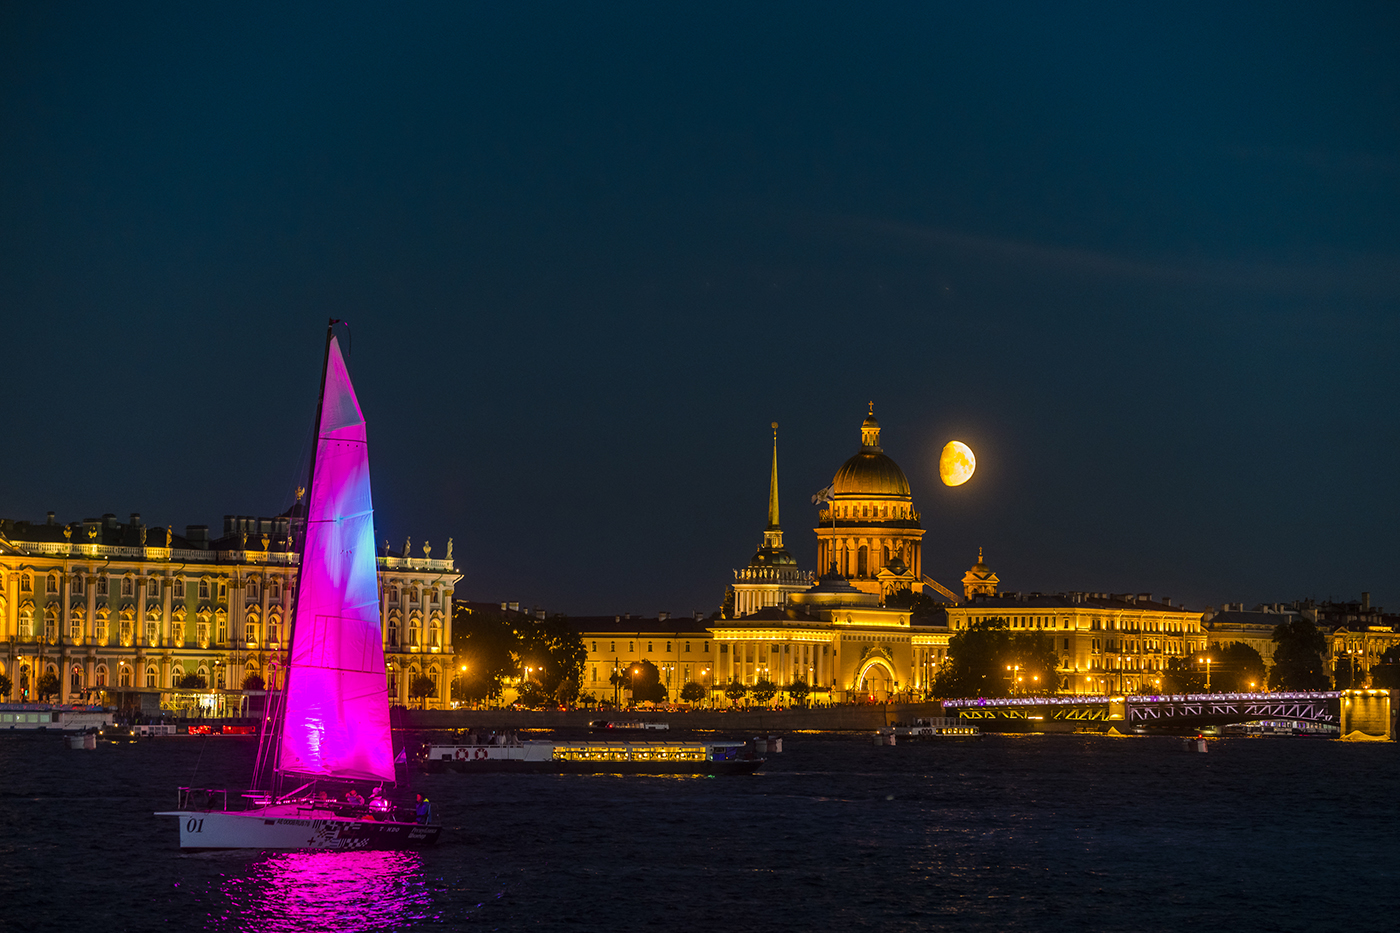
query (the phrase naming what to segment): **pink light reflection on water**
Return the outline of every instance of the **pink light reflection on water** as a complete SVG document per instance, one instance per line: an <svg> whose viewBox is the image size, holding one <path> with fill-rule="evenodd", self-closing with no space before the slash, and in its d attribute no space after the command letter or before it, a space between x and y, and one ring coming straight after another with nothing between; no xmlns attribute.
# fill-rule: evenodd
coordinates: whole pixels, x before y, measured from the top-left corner
<svg viewBox="0 0 1400 933"><path fill-rule="evenodd" d="M211 915L211 929L255 930L264 933L316 930L349 933L379 930L401 930L432 915L432 899L425 882L419 853L367 851L363 852L294 852L270 854L250 863L245 872L223 884L226 907L221 915Z"/></svg>

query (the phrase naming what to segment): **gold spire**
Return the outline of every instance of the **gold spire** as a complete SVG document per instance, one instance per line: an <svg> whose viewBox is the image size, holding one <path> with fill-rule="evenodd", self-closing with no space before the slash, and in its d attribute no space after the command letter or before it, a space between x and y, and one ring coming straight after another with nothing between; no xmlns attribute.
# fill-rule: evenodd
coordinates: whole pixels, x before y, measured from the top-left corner
<svg viewBox="0 0 1400 933"><path fill-rule="evenodd" d="M764 537L764 547L777 548L782 548L782 532L780 527L778 485L777 436L778 422L772 422L773 439L768 514L768 522Z"/></svg>

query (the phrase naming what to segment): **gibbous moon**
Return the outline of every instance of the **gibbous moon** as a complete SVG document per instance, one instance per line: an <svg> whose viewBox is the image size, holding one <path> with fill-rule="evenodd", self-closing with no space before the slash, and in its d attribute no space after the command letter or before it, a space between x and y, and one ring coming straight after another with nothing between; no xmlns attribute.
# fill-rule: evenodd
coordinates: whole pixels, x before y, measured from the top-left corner
<svg viewBox="0 0 1400 933"><path fill-rule="evenodd" d="M958 486L968 481L975 472L976 460L972 450L960 441L950 441L943 448L939 463L939 471L942 481L949 486Z"/></svg>

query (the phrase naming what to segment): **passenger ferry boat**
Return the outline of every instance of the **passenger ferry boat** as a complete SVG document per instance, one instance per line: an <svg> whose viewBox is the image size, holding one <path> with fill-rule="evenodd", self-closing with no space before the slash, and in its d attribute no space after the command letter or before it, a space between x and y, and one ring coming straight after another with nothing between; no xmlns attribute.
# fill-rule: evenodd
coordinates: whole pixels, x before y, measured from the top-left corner
<svg viewBox="0 0 1400 933"><path fill-rule="evenodd" d="M957 717L918 718L911 723L896 723L892 726L879 730L879 734L893 737L897 739L920 739L950 737L981 737L980 727L966 720Z"/></svg>
<svg viewBox="0 0 1400 933"><path fill-rule="evenodd" d="M526 740L497 736L493 742L459 745L430 745L422 763L425 770L467 773L644 774L695 775L750 774L761 768L767 759L755 753L749 744L738 741L711 741L695 742L671 741Z"/></svg>
<svg viewBox="0 0 1400 933"><path fill-rule="evenodd" d="M64 708L38 704L0 704L0 730L31 731L82 731L110 726L113 721L112 713L96 708Z"/></svg>

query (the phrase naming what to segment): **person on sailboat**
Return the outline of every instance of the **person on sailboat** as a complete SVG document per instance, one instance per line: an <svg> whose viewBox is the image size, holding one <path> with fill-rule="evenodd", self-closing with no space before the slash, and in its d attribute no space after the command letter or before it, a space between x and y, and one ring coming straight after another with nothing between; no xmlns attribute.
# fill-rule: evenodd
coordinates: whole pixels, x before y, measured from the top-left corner
<svg viewBox="0 0 1400 933"><path fill-rule="evenodd" d="M416 822L420 824L425 824L429 822L431 818L431 802L421 794L417 794L416 818Z"/></svg>
<svg viewBox="0 0 1400 933"><path fill-rule="evenodd" d="M347 804L357 807L363 807L365 804L365 798L353 787L347 792L345 800Z"/></svg>

